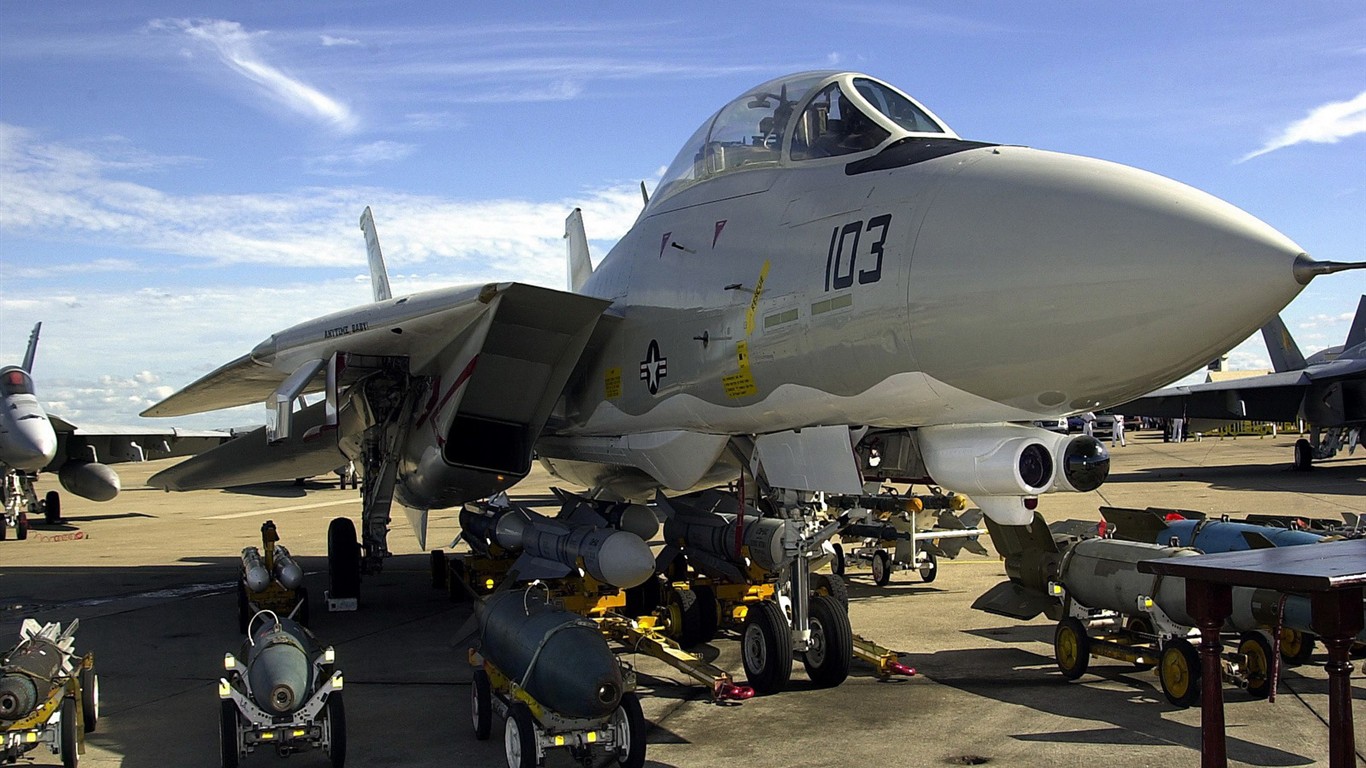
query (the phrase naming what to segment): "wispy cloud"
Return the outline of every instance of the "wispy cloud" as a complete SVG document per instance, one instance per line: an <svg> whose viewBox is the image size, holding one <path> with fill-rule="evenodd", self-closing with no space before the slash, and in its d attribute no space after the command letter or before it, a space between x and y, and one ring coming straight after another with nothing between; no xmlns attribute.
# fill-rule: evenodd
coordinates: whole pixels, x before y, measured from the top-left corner
<svg viewBox="0 0 1366 768"><path fill-rule="evenodd" d="M236 22L212 19L163 19L151 22L151 29L177 32L202 45L208 46L229 68L255 85L267 96L295 112L349 132L357 127L358 119L346 105L306 83L287 74L280 68L268 62L257 46L262 32L249 32Z"/></svg>
<svg viewBox="0 0 1366 768"><path fill-rule="evenodd" d="M347 46L358 46L362 45L361 41L353 38L340 37L336 37L328 35L322 35L320 39L322 45L326 47Z"/></svg>
<svg viewBox="0 0 1366 768"><path fill-rule="evenodd" d="M333 176L352 176L364 174L376 166L404 159L412 155L416 147L409 144L381 140L364 144L346 147L334 152L307 160L305 166L310 173Z"/></svg>
<svg viewBox="0 0 1366 768"><path fill-rule="evenodd" d="M1352 99L1324 104L1313 109L1303 118L1287 126L1282 132L1259 149L1242 157L1238 162L1243 162L1276 150L1304 143L1336 143L1343 139L1366 132L1366 90Z"/></svg>

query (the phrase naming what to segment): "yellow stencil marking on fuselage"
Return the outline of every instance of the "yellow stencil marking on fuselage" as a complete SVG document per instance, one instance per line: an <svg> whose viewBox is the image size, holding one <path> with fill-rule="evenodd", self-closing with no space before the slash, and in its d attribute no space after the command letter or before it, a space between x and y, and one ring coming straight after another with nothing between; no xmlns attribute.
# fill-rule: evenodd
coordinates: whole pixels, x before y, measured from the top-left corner
<svg viewBox="0 0 1366 768"><path fill-rule="evenodd" d="M727 398L736 399L757 394L757 386L751 372L747 340L740 340L736 345L738 368L738 372L723 377L723 388Z"/></svg>
<svg viewBox="0 0 1366 768"><path fill-rule="evenodd" d="M614 367L606 370L604 380L604 398L608 400L618 399L622 393L622 375L620 367Z"/></svg>
<svg viewBox="0 0 1366 768"><path fill-rule="evenodd" d="M764 287L765 282L770 266L770 262L766 259L763 264L748 308L746 312L746 336L752 335L754 328L757 306Z"/></svg>

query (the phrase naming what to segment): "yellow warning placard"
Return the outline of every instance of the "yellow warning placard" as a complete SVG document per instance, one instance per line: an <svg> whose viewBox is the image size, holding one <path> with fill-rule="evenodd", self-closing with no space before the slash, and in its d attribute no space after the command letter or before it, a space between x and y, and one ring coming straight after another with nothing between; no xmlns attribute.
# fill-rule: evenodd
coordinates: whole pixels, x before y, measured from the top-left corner
<svg viewBox="0 0 1366 768"><path fill-rule="evenodd" d="M614 367L606 370L604 380L604 395L605 399L611 400L619 398L622 393L622 375L620 367Z"/></svg>
<svg viewBox="0 0 1366 768"><path fill-rule="evenodd" d="M757 394L757 386L751 372L747 341L737 341L738 372L722 377L723 389L727 397L731 399L736 399Z"/></svg>

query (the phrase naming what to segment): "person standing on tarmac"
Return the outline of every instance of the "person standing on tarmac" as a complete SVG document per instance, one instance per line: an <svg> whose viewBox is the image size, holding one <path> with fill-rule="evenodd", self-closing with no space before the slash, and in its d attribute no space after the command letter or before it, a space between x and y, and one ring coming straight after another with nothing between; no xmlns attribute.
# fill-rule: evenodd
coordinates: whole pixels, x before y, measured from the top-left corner
<svg viewBox="0 0 1366 768"><path fill-rule="evenodd" d="M1094 430L1094 425L1096 418L1094 412L1087 411L1081 415L1082 423L1082 430L1084 435L1089 436L1093 436Z"/></svg>
<svg viewBox="0 0 1366 768"><path fill-rule="evenodd" d="M1126 447L1124 417L1119 414L1113 414L1114 421L1112 429L1112 435L1111 446L1115 447L1117 440L1120 447Z"/></svg>

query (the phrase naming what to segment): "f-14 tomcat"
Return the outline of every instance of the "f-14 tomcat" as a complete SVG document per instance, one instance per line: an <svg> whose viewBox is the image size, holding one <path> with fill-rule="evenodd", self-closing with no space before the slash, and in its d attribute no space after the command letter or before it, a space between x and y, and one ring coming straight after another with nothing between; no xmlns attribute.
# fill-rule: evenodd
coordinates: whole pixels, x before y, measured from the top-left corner
<svg viewBox="0 0 1366 768"><path fill-rule="evenodd" d="M348 456L358 461L366 477L361 534L367 565L384 557L391 501L398 499L422 540L428 511L487 497L525 477L535 454L555 474L602 498L642 499L723 484L747 472L777 501L788 491L859 492L865 468L967 493L999 524L1027 524L1040 493L1096 488L1108 472L1109 457L1097 441L1028 427L1028 422L1123 403L1192 371L1247 337L1294 297L1313 276L1349 266L1311 260L1298 245L1252 215L1191 187L1130 167L1071 155L962 139L928 109L889 84L855 72L809 72L777 79L745 92L704 122L669 167L634 225L594 269L578 211L568 218L569 292L516 283L488 283L392 297L369 212L363 216L374 285L374 303L295 325L146 411L146 416L172 416L263 401L274 417L259 437L235 441L155 476L152 484L177 489L229 486L330 470ZM294 407L310 391L326 395L311 407Z"/></svg>

